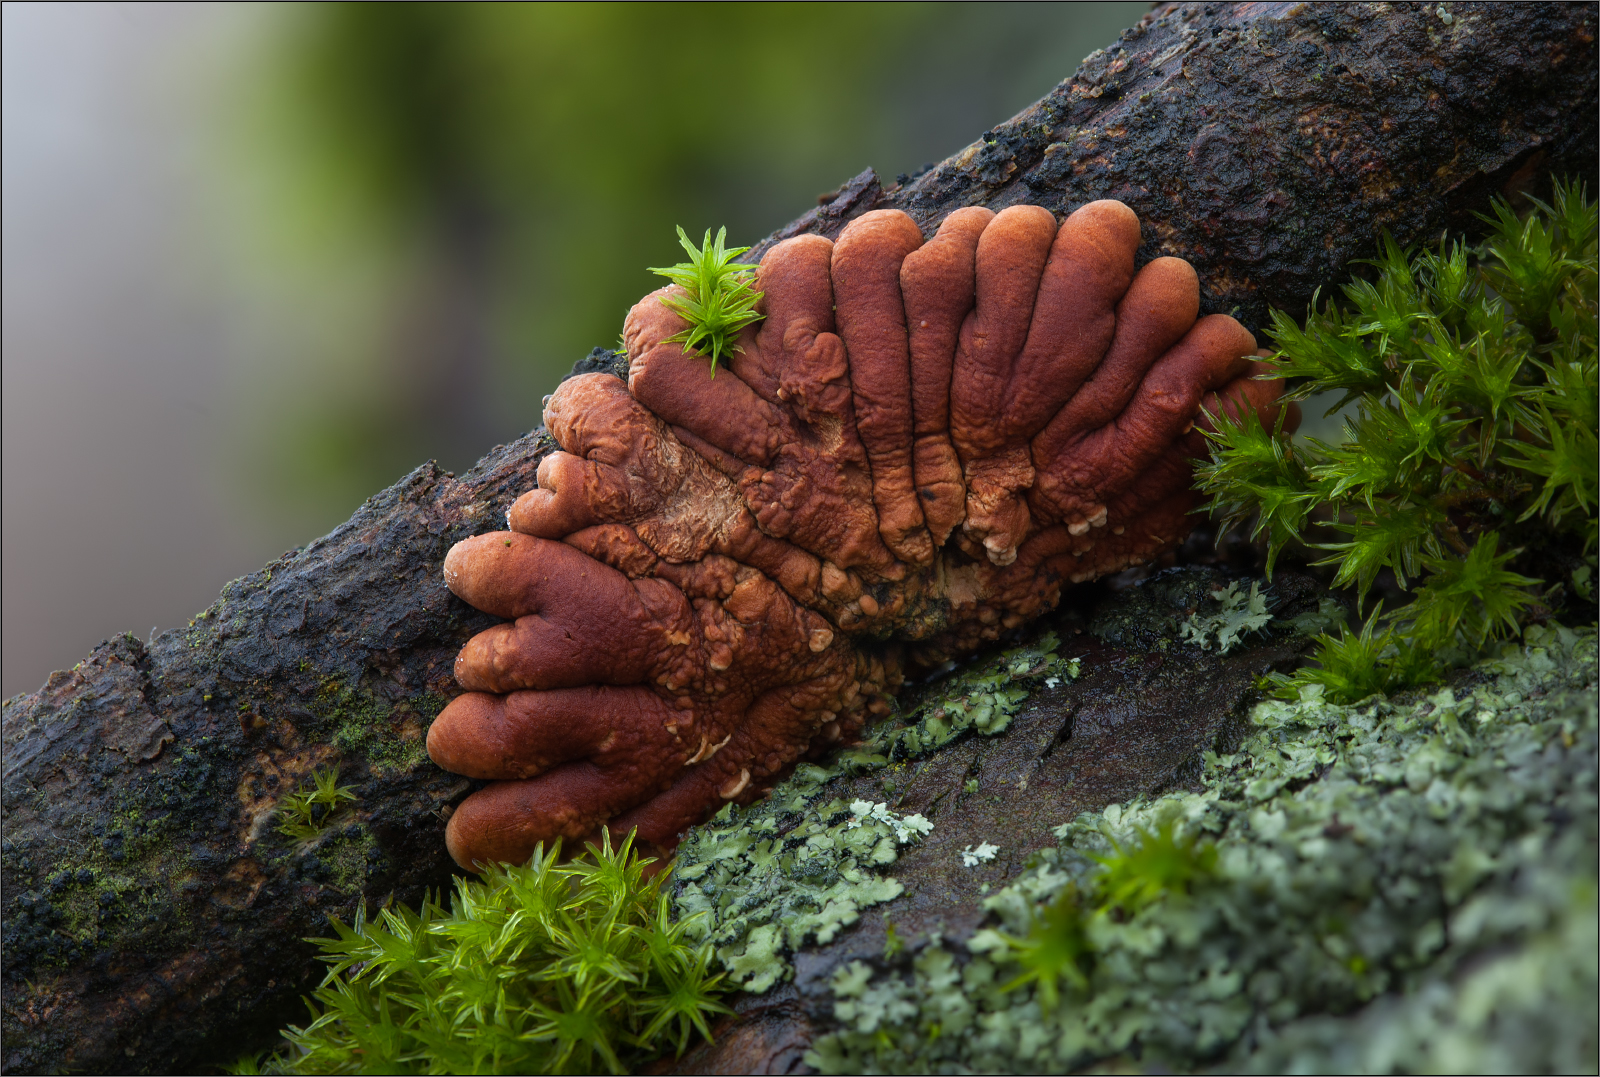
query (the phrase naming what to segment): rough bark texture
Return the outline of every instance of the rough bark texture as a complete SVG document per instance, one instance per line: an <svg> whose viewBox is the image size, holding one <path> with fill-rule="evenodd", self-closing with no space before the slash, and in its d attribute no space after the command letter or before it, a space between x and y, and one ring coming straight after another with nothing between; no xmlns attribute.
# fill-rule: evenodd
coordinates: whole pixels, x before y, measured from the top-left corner
<svg viewBox="0 0 1600 1077"><path fill-rule="evenodd" d="M956 206L1038 204L1060 215L1096 198L1121 199L1146 223L1140 263L1165 254L1188 259L1202 281L1202 313L1230 313L1253 329L1269 323L1269 307L1301 315L1314 292L1344 278L1349 261L1372 256L1384 228L1404 245L1436 240L1442 230L1473 232L1491 195L1547 188L1550 173L1594 177L1596 168L1596 10L1583 4L1199 3L1161 5L1038 102L932 169L885 188L870 170L855 178L833 199L767 239L746 256L754 261L777 240L808 231L835 237L851 218L875 208L902 208L927 232Z"/></svg>
<svg viewBox="0 0 1600 1077"><path fill-rule="evenodd" d="M451 662L460 643L490 622L444 589L439 565L455 540L498 527L552 443L539 431L492 452L459 479L426 465L370 500L338 531L235 582L192 624L145 642L119 636L36 692L6 701L4 717L4 1068L9 1071L170 1072L207 1068L271 1039L320 972L303 937L323 933L328 913L348 918L360 900L411 902L450 879L441 821L472 784L436 769L421 750L427 724L452 693ZM1594 6L1448 4L1448 24L1436 5L1248 4L1162 7L1031 108L927 173L884 189L870 170L768 242L808 230L832 235L869 208L902 207L927 229L954 207L1038 203L1060 213L1096 197L1122 198L1148 224L1142 258L1181 254L1200 270L1206 306L1260 327L1272 305L1300 314L1315 288L1338 283L1348 260L1372 255L1380 228L1409 243L1467 227L1495 191L1537 188L1553 170L1592 175L1596 151ZM1087 808L1169 780L1238 708L1249 670L1214 671L1215 704L1174 733L1164 690L1117 686L1188 674L1134 669L1113 655L1090 678L1106 678L1106 719L1091 737L1080 697L1045 698L998 743L958 743L918 772L934 797L942 773L962 774L961 753L988 752L1049 776L1068 800ZM313 840L289 841L277 832L271 809L320 767L335 767L358 798ZM754 1049L735 1069L777 1062L771 1050ZM774 1014L768 1023L798 1037L796 1020ZM957 916L937 904L935 879L926 916Z"/></svg>

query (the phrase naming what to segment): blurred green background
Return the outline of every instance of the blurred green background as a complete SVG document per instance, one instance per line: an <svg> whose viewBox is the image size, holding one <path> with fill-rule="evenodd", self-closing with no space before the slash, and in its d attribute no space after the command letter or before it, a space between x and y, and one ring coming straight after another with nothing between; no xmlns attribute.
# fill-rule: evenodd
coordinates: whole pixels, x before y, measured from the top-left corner
<svg viewBox="0 0 1600 1077"><path fill-rule="evenodd" d="M626 307L657 282L643 267L678 261L674 225L699 233L726 224L732 242L753 243L870 164L887 180L946 157L1044 94L1148 9L1134 4L513 4L441 3L5 5L4 693L30 690L116 630L172 627L207 605L225 581L337 525L366 497L429 458L454 471L539 422L540 398L591 347L615 343Z"/></svg>

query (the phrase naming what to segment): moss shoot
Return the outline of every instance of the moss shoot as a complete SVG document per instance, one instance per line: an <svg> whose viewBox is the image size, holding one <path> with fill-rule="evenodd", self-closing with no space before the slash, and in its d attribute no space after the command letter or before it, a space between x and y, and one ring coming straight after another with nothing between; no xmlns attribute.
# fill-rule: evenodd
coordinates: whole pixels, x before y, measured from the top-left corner
<svg viewBox="0 0 1600 1077"><path fill-rule="evenodd" d="M1410 601L1383 614L1381 603L1364 629L1324 639L1315 664L1283 683L1287 699L1303 684L1318 683L1342 702L1355 702L1370 691L1437 682L1457 654L1558 616L1589 620L1595 609L1597 445L1596 204L1577 184L1557 184L1554 199L1523 220L1496 201L1487 239L1478 249L1459 242L1413 256L1387 239L1374 281L1359 280L1344 289L1345 303L1312 308L1302 328L1283 312L1273 311L1276 374L1289 379L1291 399L1336 392L1341 398L1328 415L1355 404L1337 445L1264 429L1254 414L1218 420L1212 461L1196 472L1220 516L1250 520L1268 542L1268 571L1282 546L1310 544L1336 572L1334 586L1353 586L1362 597L1388 572Z"/></svg>

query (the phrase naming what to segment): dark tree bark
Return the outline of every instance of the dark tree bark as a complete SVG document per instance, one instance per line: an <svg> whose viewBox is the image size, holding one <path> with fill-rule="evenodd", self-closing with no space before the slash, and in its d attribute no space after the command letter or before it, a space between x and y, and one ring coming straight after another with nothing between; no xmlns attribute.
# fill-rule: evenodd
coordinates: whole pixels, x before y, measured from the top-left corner
<svg viewBox="0 0 1600 1077"><path fill-rule="evenodd" d="M304 1013L298 1001L321 973L303 937L324 933L329 913L348 919L360 901L418 901L425 889L449 883L442 821L471 784L434 768L421 748L427 724L454 690L449 671L457 647L491 620L452 598L439 578L443 555L456 540L498 527L552 444L542 429L492 452L459 479L428 464L370 500L334 533L235 582L190 625L143 642L129 635L105 642L75 668L4 704L4 836L0 865L4 896L4 1068L9 1071L187 1072L225 1062ZM1595 7L1587 4L1455 4L1439 5L1246 3L1164 6L1032 107L925 174L884 188L870 170L769 241L809 230L831 235L868 208L902 207L927 228L959 205L1037 203L1061 213L1100 196L1125 200L1147 225L1144 255L1181 254L1200 270L1207 310L1229 311L1258 328L1272 306L1300 315L1316 287L1339 283L1351 259L1371 256L1384 227L1404 243L1433 239L1445 228L1470 230L1492 194L1545 187L1552 171L1592 177L1596 158ZM290 842L276 831L271 810L319 767L335 767L358 799L311 842ZM1105 801L1170 775L1182 759L1161 754L1087 796ZM1044 739L1012 734L1015 751L1048 755L1068 701L1037 721ZM1240 676L1220 671L1213 718L1235 711ZM1175 751L1190 754L1216 730L1196 726ZM1144 723L1103 731L1121 743Z"/></svg>
<svg viewBox="0 0 1600 1077"><path fill-rule="evenodd" d="M1134 209L1146 226L1141 262L1166 254L1186 258L1200 274L1203 313L1231 313L1254 330L1268 323L1273 306L1301 316L1316 289L1344 279L1349 261L1372 256L1384 228L1403 244L1436 241L1442 229L1473 234L1492 194L1548 191L1549 175L1596 176L1595 11L1582 4L1250 3L1163 4L1038 102L929 171L884 189L869 171L851 181L835 199L776 233L748 255L755 260L775 241L806 231L835 236L854 215L889 206L909 212L928 233L952 208L1038 204L1062 215L1093 199L1116 198Z"/></svg>

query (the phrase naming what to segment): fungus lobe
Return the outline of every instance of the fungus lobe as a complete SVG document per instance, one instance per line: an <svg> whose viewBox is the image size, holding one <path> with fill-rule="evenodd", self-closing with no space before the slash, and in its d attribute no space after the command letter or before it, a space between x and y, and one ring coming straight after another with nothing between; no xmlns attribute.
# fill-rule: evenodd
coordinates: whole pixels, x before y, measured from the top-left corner
<svg viewBox="0 0 1600 1077"><path fill-rule="evenodd" d="M1136 268L1140 222L1124 204L1105 200L1083 206L1060 224L1040 206L952 212L928 241L902 212L872 211L853 221L836 241L802 235L770 249L756 274L764 321L743 328L733 357L714 379L705 358L673 341L686 325L670 304L676 285L646 295L625 320L629 383L597 373L567 379L545 405L545 422L560 445L509 514L510 531L468 538L447 555L445 581L466 602L507 620L468 641L455 666L464 689L429 729L428 750L441 767L492 783L467 798L449 820L447 841L458 864L523 861L540 841L631 831L663 850L725 802L750 803L805 757L851 737L871 715L885 713L907 662L930 663L968 650L1056 606L1063 587L1149 560L1182 541L1190 529L1192 459L1202 453L1206 415L1252 409L1274 422L1282 383L1264 378L1252 335L1228 316L1198 317L1199 281L1185 261L1163 257Z"/></svg>

